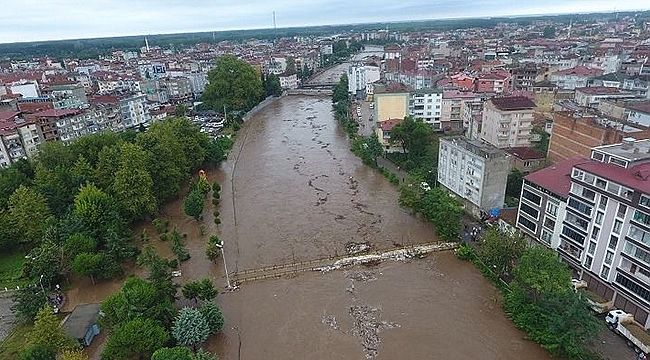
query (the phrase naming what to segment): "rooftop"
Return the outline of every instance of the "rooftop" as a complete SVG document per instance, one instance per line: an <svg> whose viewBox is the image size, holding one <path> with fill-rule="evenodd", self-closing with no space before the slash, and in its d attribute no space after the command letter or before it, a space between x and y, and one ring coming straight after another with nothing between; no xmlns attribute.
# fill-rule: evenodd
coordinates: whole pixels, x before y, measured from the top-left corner
<svg viewBox="0 0 650 360"><path fill-rule="evenodd" d="M526 97L520 96L514 96L512 97L507 97L493 98L490 100L495 107L501 110L506 111L514 111L519 110L532 109L536 107L536 105L533 101Z"/></svg>
<svg viewBox="0 0 650 360"><path fill-rule="evenodd" d="M618 88L610 87L599 86L597 87L591 87L575 88L576 91L591 95L607 95L622 94L620 95L628 94L632 94L631 92L622 90Z"/></svg>
<svg viewBox="0 0 650 360"><path fill-rule="evenodd" d="M505 149L506 152L522 160L541 159L545 157L542 153L532 148L528 147L513 147L511 148Z"/></svg>
<svg viewBox="0 0 650 360"><path fill-rule="evenodd" d="M402 119L387 119L389 120L379 122L379 128L383 131L391 131L394 126L402 122L404 120Z"/></svg>
<svg viewBox="0 0 650 360"><path fill-rule="evenodd" d="M634 105L629 106L630 109L638 112L642 112L648 114L650 114L650 102L644 102L642 103L638 103Z"/></svg>
<svg viewBox="0 0 650 360"><path fill-rule="evenodd" d="M588 161L588 162L577 164L576 167L587 172L617 183L627 187L641 191L647 194L650 194L650 162L642 163L626 169L614 164L608 163L603 163L596 161Z"/></svg>
<svg viewBox="0 0 650 360"><path fill-rule="evenodd" d="M0 111L0 122L12 120L13 119L20 114L20 112L14 111Z"/></svg>
<svg viewBox="0 0 650 360"><path fill-rule="evenodd" d="M82 111L75 109L47 109L49 110L42 111L35 114L34 115L34 116L39 117L59 117L79 114Z"/></svg>
<svg viewBox="0 0 650 360"><path fill-rule="evenodd" d="M624 159L630 162L650 159L650 139L638 140L631 138L625 138L622 143L601 146L593 148L593 150L602 153L615 156L619 158Z"/></svg>
<svg viewBox="0 0 650 360"><path fill-rule="evenodd" d="M488 158L505 157L506 153L502 150L495 147L489 144L476 140L471 140L465 137L461 136L454 136L450 137L445 137L440 139L440 143L450 143L455 146L463 148L479 156Z"/></svg>
<svg viewBox="0 0 650 360"><path fill-rule="evenodd" d="M589 162L591 160L580 157L568 159L527 175L525 179L562 197L567 198L571 185L571 171L574 166L581 163Z"/></svg>
<svg viewBox="0 0 650 360"><path fill-rule="evenodd" d="M83 339L89 327L97 323L99 315L100 304L96 303L94 304L83 304L77 305L69 316L64 320L63 327L64 331L70 336L75 339Z"/></svg>

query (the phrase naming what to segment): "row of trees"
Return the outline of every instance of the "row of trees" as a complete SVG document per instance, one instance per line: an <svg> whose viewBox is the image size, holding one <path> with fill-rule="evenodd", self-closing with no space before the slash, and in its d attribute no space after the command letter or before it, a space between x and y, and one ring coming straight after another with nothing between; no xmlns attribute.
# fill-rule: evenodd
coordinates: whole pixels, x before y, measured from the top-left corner
<svg viewBox="0 0 650 360"><path fill-rule="evenodd" d="M573 359L599 359L598 355L589 351L586 344L595 337L602 325L589 311L584 290L574 291L571 285L571 271L566 265L560 262L556 252L541 246L530 246L520 234L502 233L496 226L485 230L477 252L465 245L456 252L460 257L473 261L486 276L495 282L503 290L505 299L504 308L517 327L527 332L530 339L537 342L553 355Z"/></svg>
<svg viewBox="0 0 650 360"><path fill-rule="evenodd" d="M110 278L122 275L121 262L138 254L128 225L154 213L161 204L177 195L181 185L198 166L205 162L219 162L224 156L223 141L211 140L185 118L172 118L152 125L145 133L104 133L83 137L68 146L57 142L43 144L38 158L34 163L20 162L0 172L0 231L0 241L3 251L27 251L27 259L24 269L24 277L32 284L41 283L46 289L69 279L70 274L88 277L94 282L101 278ZM42 304L44 298L39 286L24 286L16 294L16 310L21 319L31 321Z"/></svg>

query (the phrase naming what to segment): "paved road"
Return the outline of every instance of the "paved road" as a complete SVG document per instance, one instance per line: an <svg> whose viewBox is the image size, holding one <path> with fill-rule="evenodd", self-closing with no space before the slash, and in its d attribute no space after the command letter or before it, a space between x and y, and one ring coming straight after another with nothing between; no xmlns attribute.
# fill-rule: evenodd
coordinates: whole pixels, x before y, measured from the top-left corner
<svg viewBox="0 0 650 360"><path fill-rule="evenodd" d="M13 303L9 294L4 292L0 294L0 344L6 338L15 326L15 317L11 309Z"/></svg>

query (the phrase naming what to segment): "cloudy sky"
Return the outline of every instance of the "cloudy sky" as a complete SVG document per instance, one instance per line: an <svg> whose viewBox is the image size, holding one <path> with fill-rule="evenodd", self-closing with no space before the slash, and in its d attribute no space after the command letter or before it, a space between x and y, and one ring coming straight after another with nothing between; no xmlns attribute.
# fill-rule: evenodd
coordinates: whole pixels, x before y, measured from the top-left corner
<svg viewBox="0 0 650 360"><path fill-rule="evenodd" d="M260 28L273 27L272 12L276 10L277 26L281 27L447 18L608 11L650 9L650 2L646 0L456 0L242 0L72 0L1 0L0 5L0 43L41 40L83 38L130 35Z"/></svg>

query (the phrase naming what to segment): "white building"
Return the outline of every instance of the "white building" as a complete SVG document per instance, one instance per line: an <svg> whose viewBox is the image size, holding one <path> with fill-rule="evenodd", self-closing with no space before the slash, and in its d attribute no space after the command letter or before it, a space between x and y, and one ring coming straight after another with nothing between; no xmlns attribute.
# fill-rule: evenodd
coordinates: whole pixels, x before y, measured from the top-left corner
<svg viewBox="0 0 650 360"><path fill-rule="evenodd" d="M365 93L366 86L366 82L365 67L362 63L352 63L348 68L347 77L348 75L348 92L354 96L361 95Z"/></svg>
<svg viewBox="0 0 650 360"><path fill-rule="evenodd" d="M508 156L504 151L483 143L462 137L446 137L440 139L438 163L438 182L447 189L464 200L467 209L475 216L479 217L481 213L496 208L502 208L504 203L506 183L510 168Z"/></svg>
<svg viewBox="0 0 650 360"><path fill-rule="evenodd" d="M534 108L536 107L535 103L531 100L525 97L517 96L510 97L492 98L486 102L483 112L481 128L481 139L499 148L513 147L530 146Z"/></svg>
<svg viewBox="0 0 650 360"><path fill-rule="evenodd" d="M123 123L126 128L134 128L142 125L147 126L151 120L151 117L146 105L146 95L142 94L137 95L119 100L119 106L121 110Z"/></svg>
<svg viewBox="0 0 650 360"><path fill-rule="evenodd" d="M641 104L633 105L629 107L629 112L627 120L629 122L645 126L650 127L650 103L643 103Z"/></svg>
<svg viewBox="0 0 650 360"><path fill-rule="evenodd" d="M277 77L279 78L280 85L282 89L296 89L298 86L298 79L296 74L281 74Z"/></svg>
<svg viewBox="0 0 650 360"><path fill-rule="evenodd" d="M409 93L409 99L408 109L410 115L416 118L422 119L426 123L430 125L435 129L440 130L441 128L441 118L443 93L441 89L422 89Z"/></svg>

